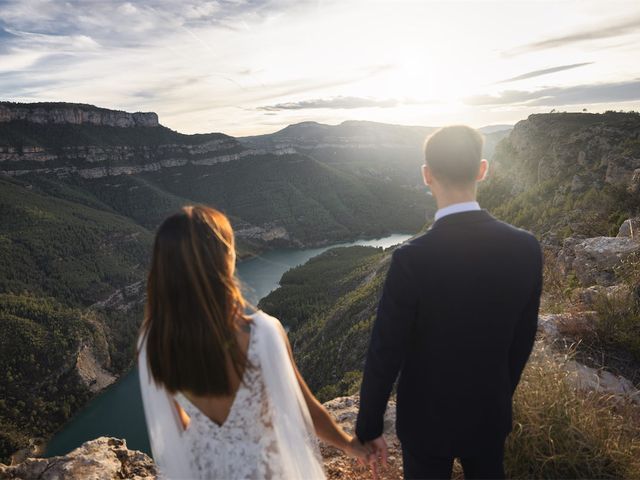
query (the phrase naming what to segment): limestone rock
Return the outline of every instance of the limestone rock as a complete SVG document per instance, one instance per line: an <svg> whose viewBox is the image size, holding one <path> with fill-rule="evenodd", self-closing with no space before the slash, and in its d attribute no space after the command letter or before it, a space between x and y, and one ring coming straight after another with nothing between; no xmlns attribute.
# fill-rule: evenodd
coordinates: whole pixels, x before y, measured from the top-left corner
<svg viewBox="0 0 640 480"><path fill-rule="evenodd" d="M640 251L640 243L628 237L594 237L580 240L573 238L566 239L558 256L558 261L561 272L566 275L573 273L581 284L585 286L598 285L610 286L616 283L615 269L621 265L630 256Z"/></svg>
<svg viewBox="0 0 640 480"><path fill-rule="evenodd" d="M640 182L640 176L634 181L635 172L640 168L640 152L636 143L640 125L640 116L636 114L609 112L605 114L566 113L534 114L516 124L501 148L503 154L494 158L494 173L504 168L511 171L509 178L513 183L516 192L525 190L537 183L549 180L560 180L575 192L602 187L606 184L619 185L631 189Z"/></svg>
<svg viewBox="0 0 640 480"><path fill-rule="evenodd" d="M583 390L594 391L615 396L625 400L629 400L640 405L640 391L635 387L631 381L623 377L601 369L597 370L569 359L566 364L569 374L568 378L569 382L577 388Z"/></svg>
<svg viewBox="0 0 640 480"><path fill-rule="evenodd" d="M105 308L114 309L123 312L128 312L137 305L144 303L145 298L144 281L138 281L116 290L108 297L91 305L92 308Z"/></svg>
<svg viewBox="0 0 640 480"><path fill-rule="evenodd" d="M326 474L329 479L347 479L351 480L370 479L371 475L370 470L359 465L357 461L346 456L338 450L329 446L321 444L321 450L324 461ZM390 400L385 416L384 425L384 434L389 450L389 466L380 472L380 479L395 479L402 478L402 460L401 447L395 431L396 404L394 400ZM337 421L348 433L353 434L359 405L359 395L340 397L327 402L324 405Z"/></svg>
<svg viewBox="0 0 640 480"><path fill-rule="evenodd" d="M640 243L640 217L636 217L625 220L620 227L618 232L617 237L623 237L630 238Z"/></svg>
<svg viewBox="0 0 640 480"><path fill-rule="evenodd" d="M0 480L37 478L43 480L73 479L77 480L150 479L158 478L156 468L151 458L142 452L128 450L125 441L114 438L102 437L85 443L80 447L65 456L46 458L31 458L17 465L9 466L0 464Z"/></svg>
<svg viewBox="0 0 640 480"><path fill-rule="evenodd" d="M628 186L628 191L633 194L635 194L640 193L640 168L638 168L633 171L631 180Z"/></svg>
<svg viewBox="0 0 640 480"><path fill-rule="evenodd" d="M572 299L590 308L594 307L600 299L605 298L613 301L626 299L631 293L631 289L629 285L625 284L619 284L606 287L599 285L595 285L585 288L576 289L572 294Z"/></svg>
<svg viewBox="0 0 640 480"><path fill-rule="evenodd" d="M583 335L592 331L597 320L597 313L593 311L585 311L583 312L568 312L557 314L543 314L539 316L538 327L539 331L551 342L562 340L566 338L573 339L579 338Z"/></svg>
<svg viewBox="0 0 640 480"><path fill-rule="evenodd" d="M271 242L277 240L283 240L287 241L291 239L288 232L284 227L271 224L266 224L261 226L247 225L236 230L236 236L239 238L251 240L260 240L266 242Z"/></svg>
<svg viewBox="0 0 640 480"><path fill-rule="evenodd" d="M158 117L156 113L150 112L144 113L140 112L132 113L106 109L84 104L58 103L46 103L14 104L3 101L0 105L0 122L7 122L17 120L25 120L33 123L44 124L87 124L101 126L124 127L132 127L136 126L153 127L158 126Z"/></svg>
<svg viewBox="0 0 640 480"><path fill-rule="evenodd" d="M37 478L43 480L90 480L135 479L159 479L156 466L151 458L142 452L129 450L124 440L102 437L85 443L79 448L64 456L48 458L28 458L21 463L9 466L0 464L0 480L8 480ZM357 461L344 455L341 451L322 443L320 446L326 472L329 479L363 480L372 478L369 469L361 466ZM380 470L380 480L388 480L402 478L402 459L400 443L395 432L395 421L396 407L395 400L390 400L384 420L385 438L389 447L389 466ZM353 434L359 405L359 395L337 398L323 404L347 433Z"/></svg>
<svg viewBox="0 0 640 480"><path fill-rule="evenodd" d="M94 355L93 350L89 345L84 345L80 350L77 356L76 365L76 372L80 380L91 392L96 393L102 390L116 381L118 378L103 368L103 367Z"/></svg>

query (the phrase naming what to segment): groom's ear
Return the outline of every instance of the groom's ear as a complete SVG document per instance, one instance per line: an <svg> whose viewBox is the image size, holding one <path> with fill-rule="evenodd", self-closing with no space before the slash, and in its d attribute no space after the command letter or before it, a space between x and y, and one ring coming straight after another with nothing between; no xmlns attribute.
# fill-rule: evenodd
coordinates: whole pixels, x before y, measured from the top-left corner
<svg viewBox="0 0 640 480"><path fill-rule="evenodd" d="M426 164L422 165L422 173L424 184L429 187L432 183L433 178L432 173L428 166Z"/></svg>
<svg viewBox="0 0 640 480"><path fill-rule="evenodd" d="M483 181L486 177L488 172L489 164L487 160L486 159L482 159L479 166L478 174L476 180L477 181Z"/></svg>

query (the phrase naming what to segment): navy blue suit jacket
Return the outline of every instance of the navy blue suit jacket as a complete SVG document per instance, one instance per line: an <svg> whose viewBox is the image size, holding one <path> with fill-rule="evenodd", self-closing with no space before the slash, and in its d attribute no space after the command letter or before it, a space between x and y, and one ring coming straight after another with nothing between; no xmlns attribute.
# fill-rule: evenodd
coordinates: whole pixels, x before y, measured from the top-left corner
<svg viewBox="0 0 640 480"><path fill-rule="evenodd" d="M542 256L539 244L532 234L497 220L485 210L457 213L441 218L423 235L394 250L373 329L364 372L356 430L357 437L364 442L382 435L384 411L396 378L400 375L397 393L397 432L404 448L417 454L444 456L472 456L500 446L512 428L512 396L534 344L542 282Z"/></svg>

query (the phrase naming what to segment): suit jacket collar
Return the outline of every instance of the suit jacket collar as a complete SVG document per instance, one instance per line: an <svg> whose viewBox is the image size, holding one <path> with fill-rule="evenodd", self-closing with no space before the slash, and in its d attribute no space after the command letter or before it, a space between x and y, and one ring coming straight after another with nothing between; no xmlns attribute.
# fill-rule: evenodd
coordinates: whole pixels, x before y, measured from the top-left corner
<svg viewBox="0 0 640 480"><path fill-rule="evenodd" d="M487 210L483 209L479 210L466 211L450 214L443 217L434 222L431 226L430 229L440 228L449 225L453 225L489 221L496 220Z"/></svg>

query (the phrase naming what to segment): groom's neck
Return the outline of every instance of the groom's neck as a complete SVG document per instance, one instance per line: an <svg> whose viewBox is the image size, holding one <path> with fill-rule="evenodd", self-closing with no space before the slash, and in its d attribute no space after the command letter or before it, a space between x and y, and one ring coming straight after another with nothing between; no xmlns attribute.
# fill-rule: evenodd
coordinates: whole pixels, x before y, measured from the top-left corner
<svg viewBox="0 0 640 480"><path fill-rule="evenodd" d="M476 201L477 197L475 187L471 189L457 190L452 189L442 190L434 194L438 208L441 209L453 204Z"/></svg>

